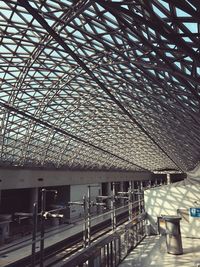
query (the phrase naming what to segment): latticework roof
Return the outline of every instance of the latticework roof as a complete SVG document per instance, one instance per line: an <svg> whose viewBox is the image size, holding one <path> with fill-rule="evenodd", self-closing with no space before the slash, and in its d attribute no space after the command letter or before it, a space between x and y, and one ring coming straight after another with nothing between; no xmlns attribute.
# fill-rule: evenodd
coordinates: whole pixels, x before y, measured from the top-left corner
<svg viewBox="0 0 200 267"><path fill-rule="evenodd" d="M83 0L29 0L13 0L9 1L0 1L0 33L1 37L0 58L0 76L1 82L0 99L1 153L0 166L17 166L92 169L141 170L178 169L185 170L193 168L199 160L200 148L200 118L199 114L200 102L199 78L200 74L200 35L199 26L200 20L199 1L195 0L154 0L150 1L138 0L127 1Z"/></svg>

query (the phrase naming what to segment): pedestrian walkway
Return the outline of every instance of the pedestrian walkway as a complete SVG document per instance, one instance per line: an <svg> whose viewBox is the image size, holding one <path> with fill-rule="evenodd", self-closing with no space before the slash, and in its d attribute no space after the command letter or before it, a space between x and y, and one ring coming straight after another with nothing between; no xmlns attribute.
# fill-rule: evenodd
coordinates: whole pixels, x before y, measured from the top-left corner
<svg viewBox="0 0 200 267"><path fill-rule="evenodd" d="M183 255L176 255L168 254L166 247L165 236L149 236L144 239L125 259L118 267L128 267L132 266L137 267L200 267L200 239L188 238L182 238L183 248Z"/></svg>

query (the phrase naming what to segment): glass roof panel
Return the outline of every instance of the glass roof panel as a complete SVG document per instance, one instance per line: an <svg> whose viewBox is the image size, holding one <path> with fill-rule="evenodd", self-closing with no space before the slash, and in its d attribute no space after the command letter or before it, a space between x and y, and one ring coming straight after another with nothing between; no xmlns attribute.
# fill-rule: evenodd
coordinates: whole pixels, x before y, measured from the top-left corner
<svg viewBox="0 0 200 267"><path fill-rule="evenodd" d="M1 81L0 104L2 108L0 120L2 146L0 164L8 166L18 166L86 169L125 170L140 170L177 169L186 170L194 167L199 160L198 148L200 144L199 119L199 78L200 72L199 61L198 12L194 1L184 1L184 6L175 1L72 1L36 1L13 1L1 1L0 20L0 36L1 40L0 55L0 77Z"/></svg>

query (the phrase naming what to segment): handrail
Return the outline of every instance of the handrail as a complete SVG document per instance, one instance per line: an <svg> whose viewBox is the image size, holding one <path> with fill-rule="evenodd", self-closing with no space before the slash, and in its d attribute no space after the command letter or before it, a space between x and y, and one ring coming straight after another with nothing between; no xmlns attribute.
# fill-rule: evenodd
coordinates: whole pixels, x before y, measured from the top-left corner
<svg viewBox="0 0 200 267"><path fill-rule="evenodd" d="M32 240L31 242L31 237L14 245L12 245L7 248L0 249L0 256L4 255L14 251L25 247L33 244ZM106 215L108 215L113 211L109 211L104 213L103 213L97 216L92 217L91 220L94 220ZM48 233L46 234L44 239L46 239L50 237L55 236L55 233L53 233L52 234L50 229L50 231L47 232L50 232L48 235ZM57 229L57 230L56 233L57 234L61 233L65 231L66 231L65 227L64 229ZM37 233L37 238L35 242L37 242L41 241L41 238L38 236L41 234ZM127 207L125 206L118 208L117 210ZM16 246L18 244L22 244L17 247L17 248L12 246ZM74 227L74 225L69 228L66 229L69 229ZM56 210L52 210L48 212L51 212ZM54 229L51 231L55 231L56 229ZM25 244L22 243L26 242L25 243Z"/></svg>
<svg viewBox="0 0 200 267"><path fill-rule="evenodd" d="M31 241L31 237L23 241L22 241L14 245L12 245L7 248L0 249L0 256L7 254L14 251L25 247L33 244L33 241ZM91 218L92 221L102 217L110 214L113 211L109 211L98 215ZM46 234L44 239L51 237L55 235L55 233L50 233L52 232L50 231L47 232L51 232L48 234L48 233ZM128 208L128 205L125 205L115 209L117 210L115 211L123 210L121 209ZM63 206L62 208L60 208L47 211L49 212L53 212L65 209ZM57 231L56 230L56 235L57 234L64 232L66 230L65 228ZM133 204L133 208L137 207L137 204L139 204L139 201L135 201ZM37 238L35 242L39 242L41 239L39 236L39 234L37 234ZM14 247L18 244L22 244L17 247L18 248ZM134 220L139 216L137 216L132 219ZM73 228L75 226L73 226L69 228ZM23 213L18 213L19 214L21 215ZM55 230L56 229L52 230L53 231L55 231ZM16 214L17 215L17 212Z"/></svg>
<svg viewBox="0 0 200 267"><path fill-rule="evenodd" d="M125 229L127 232L127 228L129 228L133 227L142 221L144 221L146 217L146 212L144 212L136 216L130 221L126 223L121 226L117 227L115 231L112 231L104 235L104 236L94 243L92 243L89 247L85 248L84 249L68 258L65 262L61 267L74 267L82 264L88 260L94 255L102 248L106 245L112 242L113 240L120 239L120 236Z"/></svg>

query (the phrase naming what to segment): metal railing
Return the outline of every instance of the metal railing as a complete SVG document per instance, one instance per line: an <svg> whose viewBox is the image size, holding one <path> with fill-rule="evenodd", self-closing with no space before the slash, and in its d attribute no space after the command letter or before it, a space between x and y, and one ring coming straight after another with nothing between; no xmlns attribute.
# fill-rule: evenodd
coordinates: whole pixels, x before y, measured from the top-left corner
<svg viewBox="0 0 200 267"><path fill-rule="evenodd" d="M137 246L142 240L145 236L145 225L146 213L143 213L133 218L131 221L130 221L117 228L115 231L110 231L112 232L105 235L105 236L78 253L70 257L62 263L60 263L60 267L99 267L103 266L108 267L114 267L118 265L128 254L130 250Z"/></svg>

